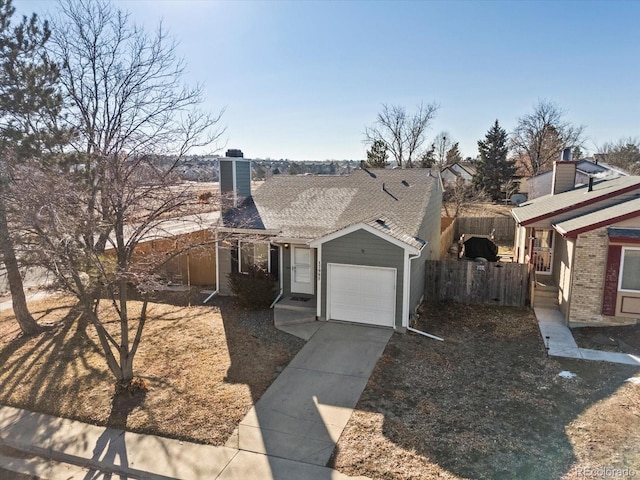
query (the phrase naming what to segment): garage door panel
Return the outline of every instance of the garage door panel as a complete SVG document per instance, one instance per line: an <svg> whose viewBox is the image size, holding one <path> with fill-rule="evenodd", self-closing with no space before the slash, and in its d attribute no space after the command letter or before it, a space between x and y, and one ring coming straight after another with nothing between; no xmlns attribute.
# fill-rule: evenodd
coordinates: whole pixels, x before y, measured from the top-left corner
<svg viewBox="0 0 640 480"><path fill-rule="evenodd" d="M352 265L330 264L328 271L329 307L329 318L331 319L385 326L393 326L395 319L395 312L396 292L395 288L396 270L388 268L356 266Z"/></svg>

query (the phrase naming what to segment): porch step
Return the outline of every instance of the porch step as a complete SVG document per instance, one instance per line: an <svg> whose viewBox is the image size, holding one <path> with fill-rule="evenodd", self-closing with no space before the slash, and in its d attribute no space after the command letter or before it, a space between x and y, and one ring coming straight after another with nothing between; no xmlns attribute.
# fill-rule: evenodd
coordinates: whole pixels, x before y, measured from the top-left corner
<svg viewBox="0 0 640 480"><path fill-rule="evenodd" d="M274 324L276 327L281 326L298 324L310 322L316 320L316 303L315 298L311 297L297 296L284 298L274 306Z"/></svg>
<svg viewBox="0 0 640 480"><path fill-rule="evenodd" d="M536 288L535 294L537 299L538 298L548 298L557 299L558 295L558 289L540 289Z"/></svg>
<svg viewBox="0 0 640 480"><path fill-rule="evenodd" d="M553 285L547 285L541 284L537 282L534 295L535 295L533 304L534 307L551 308L558 308L559 306L558 298L559 292L557 286Z"/></svg>
<svg viewBox="0 0 640 480"><path fill-rule="evenodd" d="M544 281L538 280L536 280L535 287L537 292L540 291L552 291L557 292L558 288L555 284Z"/></svg>
<svg viewBox="0 0 640 480"><path fill-rule="evenodd" d="M559 308L559 303L557 299L554 300L550 299L543 299L545 298L540 299L536 298L534 301L534 307L545 308L551 308L555 309Z"/></svg>

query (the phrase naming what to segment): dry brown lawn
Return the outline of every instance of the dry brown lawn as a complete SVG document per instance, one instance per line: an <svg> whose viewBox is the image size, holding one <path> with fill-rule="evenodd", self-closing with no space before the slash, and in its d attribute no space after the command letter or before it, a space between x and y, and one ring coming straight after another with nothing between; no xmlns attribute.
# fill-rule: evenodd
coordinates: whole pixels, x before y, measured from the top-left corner
<svg viewBox="0 0 640 480"><path fill-rule="evenodd" d="M459 213L459 217L489 217L510 216L513 205L498 204L490 202L473 202L465 205ZM447 216L447 210L443 204L442 212L442 216ZM449 212L455 211L453 204L449 208Z"/></svg>
<svg viewBox="0 0 640 480"><path fill-rule="evenodd" d="M444 343L416 335L393 335L338 443L333 464L344 473L382 479L470 478L475 479L556 479L605 478L593 473L599 467L630 469L640 477L640 385L625 381L640 374L640 370L629 366L547 357L533 314L529 309L469 306L450 304L428 304L419 328L443 337ZM578 374L573 380L557 376L563 369Z"/></svg>
<svg viewBox="0 0 640 480"><path fill-rule="evenodd" d="M126 410L112 408L114 384L101 352L93 326L83 328L69 298L57 297L29 305L38 322L51 326L47 331L33 338L20 338L11 310L0 313L0 403L100 425L107 425L142 432L216 445L223 445L235 427L273 380L276 367L286 364L303 345L302 341L273 328L269 311L247 312L236 309L229 299L216 298L211 306L198 305L203 297L199 295L197 306L188 306L185 298L173 298L171 303L155 303L150 306L149 318L134 366L136 374L146 381L150 389L141 404L128 406ZM139 312L140 303L132 302L132 313ZM115 328L117 323L111 322L108 328Z"/></svg>
<svg viewBox="0 0 640 480"><path fill-rule="evenodd" d="M579 347L584 348L625 353L640 356L640 323L635 325L612 327L594 327L576 328L572 330L573 335Z"/></svg>

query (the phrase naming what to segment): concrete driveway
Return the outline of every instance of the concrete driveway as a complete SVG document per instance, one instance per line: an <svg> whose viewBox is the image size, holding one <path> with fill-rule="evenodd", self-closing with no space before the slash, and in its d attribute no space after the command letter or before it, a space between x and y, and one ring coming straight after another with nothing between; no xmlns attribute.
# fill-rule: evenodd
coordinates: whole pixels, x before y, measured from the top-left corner
<svg viewBox="0 0 640 480"><path fill-rule="evenodd" d="M389 329L327 322L322 325L298 354L284 370L241 422L236 435L229 440L228 446L281 458L323 466L327 463L359 399L376 364L393 332Z"/></svg>

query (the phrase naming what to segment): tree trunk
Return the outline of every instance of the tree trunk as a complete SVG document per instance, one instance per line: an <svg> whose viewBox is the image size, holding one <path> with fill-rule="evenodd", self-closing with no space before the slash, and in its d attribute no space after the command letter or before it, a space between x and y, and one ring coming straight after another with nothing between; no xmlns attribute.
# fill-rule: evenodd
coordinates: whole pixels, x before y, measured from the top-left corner
<svg viewBox="0 0 640 480"><path fill-rule="evenodd" d="M10 237L6 212L4 205L0 198L0 250L3 256L4 262L7 272L8 281L12 298L13 310L17 321L24 335L32 335L38 333L42 330L28 310L23 284L12 241Z"/></svg>
<svg viewBox="0 0 640 480"><path fill-rule="evenodd" d="M124 385L129 385L134 378L133 365L133 358L130 354L125 354L121 356L121 362L120 366L121 370L121 378L118 380Z"/></svg>

